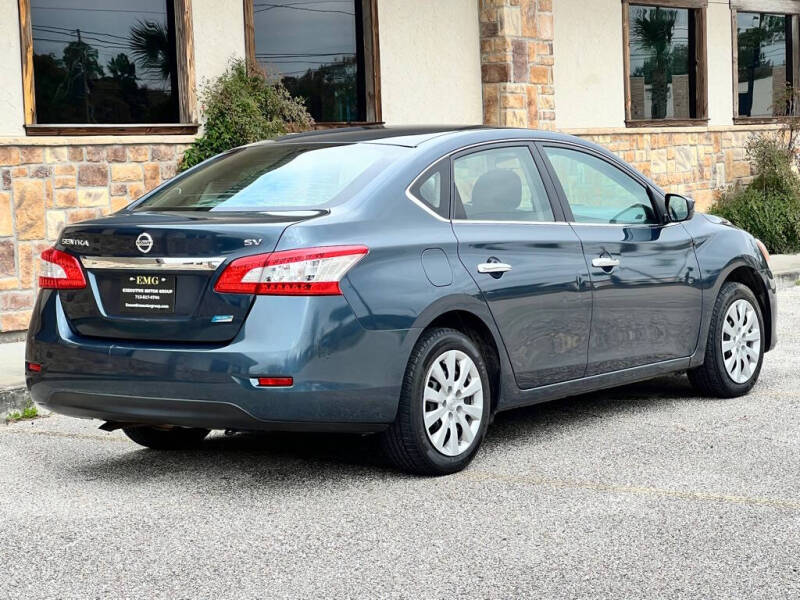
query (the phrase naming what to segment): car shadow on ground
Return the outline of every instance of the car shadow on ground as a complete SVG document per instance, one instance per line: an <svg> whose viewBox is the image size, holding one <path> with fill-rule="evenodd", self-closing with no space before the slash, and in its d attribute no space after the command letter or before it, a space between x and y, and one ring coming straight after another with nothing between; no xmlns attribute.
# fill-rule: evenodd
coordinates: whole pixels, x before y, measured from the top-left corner
<svg viewBox="0 0 800 600"><path fill-rule="evenodd" d="M141 481L168 474L194 474L203 478L237 479L237 486L249 481L259 486L268 480L307 481L320 478L330 481L331 475L370 476L402 477L388 464L381 451L377 436L370 435L322 434L273 432L269 433L238 433L231 436L216 435L207 439L198 450L174 452L160 452L144 449L135 449L112 458L83 463L77 467L78 475L90 479ZM655 410L661 405L684 400L695 395L685 376L669 376L609 390L577 396L497 414L481 453L502 452L504 445L526 439L540 439L559 427L580 425L583 421L614 417L633 410Z"/></svg>

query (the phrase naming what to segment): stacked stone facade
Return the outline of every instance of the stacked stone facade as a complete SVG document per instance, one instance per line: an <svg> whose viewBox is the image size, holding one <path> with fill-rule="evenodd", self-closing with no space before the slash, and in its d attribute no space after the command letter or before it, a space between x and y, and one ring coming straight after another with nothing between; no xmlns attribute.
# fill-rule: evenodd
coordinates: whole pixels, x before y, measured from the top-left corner
<svg viewBox="0 0 800 600"><path fill-rule="evenodd" d="M667 191L688 195L695 200L698 210L705 210L712 204L716 193L730 184L748 181L751 176L751 168L744 149L748 138L759 133L775 133L774 125L728 128L661 128L649 130L635 129L623 129L610 132L575 131L576 135L605 147L646 175Z"/></svg>
<svg viewBox="0 0 800 600"><path fill-rule="evenodd" d="M488 125L552 129L555 116L553 77L553 25L552 0L480 0L480 21L482 81L484 109L484 123Z"/></svg>
<svg viewBox="0 0 800 600"><path fill-rule="evenodd" d="M54 243L63 225L101 216L119 209L175 174L178 162L186 146L181 144L100 144L96 145L0 145L0 332L20 331L27 328L37 290L39 254Z"/></svg>

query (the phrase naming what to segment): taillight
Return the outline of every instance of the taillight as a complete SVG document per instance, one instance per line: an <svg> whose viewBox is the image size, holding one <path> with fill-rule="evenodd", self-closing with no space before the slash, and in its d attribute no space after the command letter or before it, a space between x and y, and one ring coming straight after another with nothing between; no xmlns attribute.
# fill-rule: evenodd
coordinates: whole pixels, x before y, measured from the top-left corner
<svg viewBox="0 0 800 600"><path fill-rule="evenodd" d="M341 295L339 282L352 267L368 253L368 248L361 246L330 246L292 250L242 257L231 262L221 274L214 287L216 292L223 293L269 295Z"/></svg>
<svg viewBox="0 0 800 600"><path fill-rule="evenodd" d="M39 288L60 289L81 289L86 287L86 282L81 265L76 257L54 248L50 248L41 253L41 261L39 283Z"/></svg>

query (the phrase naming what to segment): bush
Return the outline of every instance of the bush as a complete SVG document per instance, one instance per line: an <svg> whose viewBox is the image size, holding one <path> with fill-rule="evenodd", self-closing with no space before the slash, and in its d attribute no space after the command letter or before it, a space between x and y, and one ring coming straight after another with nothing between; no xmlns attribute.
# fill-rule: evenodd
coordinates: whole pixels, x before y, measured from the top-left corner
<svg viewBox="0 0 800 600"><path fill-rule="evenodd" d="M201 103L205 120L203 134L195 140L185 153L180 166L181 170L191 167L214 155L238 146L309 128L313 122L303 104L298 100L293 98L279 81L271 81L258 69L249 69L244 60L237 60L232 62L226 72L214 81L205 85L201 92Z"/></svg>
<svg viewBox="0 0 800 600"><path fill-rule="evenodd" d="M791 253L800 252L800 181L792 168L792 153L780 139L767 136L758 136L750 139L746 146L747 155L753 167L755 175L752 181L746 186L738 184L724 191L709 212L727 219L737 226L749 232L763 242L771 253Z"/></svg>

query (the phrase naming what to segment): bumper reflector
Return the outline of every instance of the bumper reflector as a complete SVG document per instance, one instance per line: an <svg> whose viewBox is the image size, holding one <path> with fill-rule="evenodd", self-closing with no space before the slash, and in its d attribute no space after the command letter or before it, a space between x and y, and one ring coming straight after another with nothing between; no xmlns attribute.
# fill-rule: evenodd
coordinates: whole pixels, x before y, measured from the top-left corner
<svg viewBox="0 0 800 600"><path fill-rule="evenodd" d="M39 363L30 362L26 362L26 369L33 372L41 372L43 366Z"/></svg>

